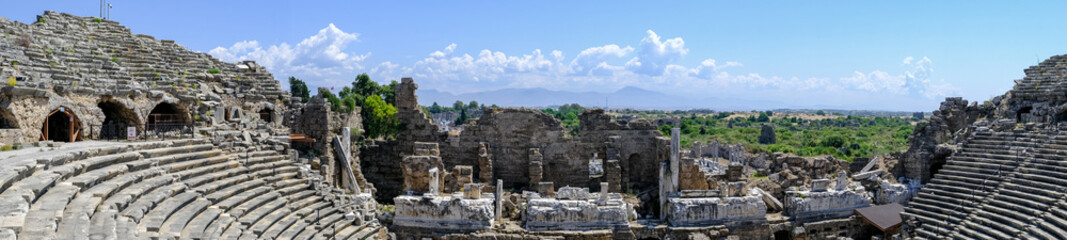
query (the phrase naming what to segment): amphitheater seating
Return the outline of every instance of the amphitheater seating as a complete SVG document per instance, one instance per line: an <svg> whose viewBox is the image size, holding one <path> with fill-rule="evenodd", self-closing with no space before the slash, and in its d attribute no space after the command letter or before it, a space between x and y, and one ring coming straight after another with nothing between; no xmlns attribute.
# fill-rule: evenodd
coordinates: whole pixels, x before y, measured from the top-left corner
<svg viewBox="0 0 1067 240"><path fill-rule="evenodd" d="M378 233L379 225L375 223L358 225L345 217L346 211L328 195L329 189L316 189L315 175L303 172L294 161L273 150L234 152L219 150L207 141L195 139L145 143L122 144L35 159L4 160L13 167L0 169L0 239L14 238L25 239L182 239L362 239Z"/></svg>
<svg viewBox="0 0 1067 240"><path fill-rule="evenodd" d="M1055 130L1048 133L1032 132L978 132L965 143L962 149L952 156L924 189L914 198L905 211L905 215L911 216L920 223L914 231L919 239L941 239L945 238L966 239L1067 239L1067 163L1067 138Z"/></svg>

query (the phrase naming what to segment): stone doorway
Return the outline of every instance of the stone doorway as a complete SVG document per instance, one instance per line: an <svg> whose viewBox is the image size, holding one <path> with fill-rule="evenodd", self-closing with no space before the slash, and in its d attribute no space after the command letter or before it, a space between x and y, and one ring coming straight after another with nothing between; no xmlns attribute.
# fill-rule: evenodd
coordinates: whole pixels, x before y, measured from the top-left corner
<svg viewBox="0 0 1067 240"><path fill-rule="evenodd" d="M105 117L101 124L100 133L100 138L107 139L117 139L126 138L127 134L126 133L128 127L136 127L140 130L144 130L140 125L139 119L134 111L117 102L111 101L103 101L98 103L100 110L104 113Z"/></svg>
<svg viewBox="0 0 1067 240"><path fill-rule="evenodd" d="M1016 114L1016 122L1019 123L1024 123L1024 121L1029 121L1031 114L1030 114L1033 108L1028 106L1019 109Z"/></svg>
<svg viewBox="0 0 1067 240"><path fill-rule="evenodd" d="M80 132L81 128L79 121L69 108L61 107L52 111L44 120L42 126L42 131L41 140L50 140L58 142L72 142L81 140Z"/></svg>
<svg viewBox="0 0 1067 240"><path fill-rule="evenodd" d="M260 119L267 123L273 123L273 112L271 109L265 108L258 112Z"/></svg>
<svg viewBox="0 0 1067 240"><path fill-rule="evenodd" d="M156 105L149 114L146 122L146 126L149 131L168 131L182 128L190 122L191 124L189 112L177 104L164 102Z"/></svg>

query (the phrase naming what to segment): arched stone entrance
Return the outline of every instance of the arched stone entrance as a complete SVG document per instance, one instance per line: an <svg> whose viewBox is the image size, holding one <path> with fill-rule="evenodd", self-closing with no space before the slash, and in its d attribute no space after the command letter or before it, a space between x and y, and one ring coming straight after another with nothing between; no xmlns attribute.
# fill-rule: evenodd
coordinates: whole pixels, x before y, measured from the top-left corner
<svg viewBox="0 0 1067 240"><path fill-rule="evenodd" d="M270 108L264 108L258 112L260 120L261 119L267 123L273 123L273 112Z"/></svg>
<svg viewBox="0 0 1067 240"><path fill-rule="evenodd" d="M135 112L131 109L118 102L105 100L98 103L98 106L105 116L104 120L101 122L100 133L99 137L103 139L119 139L126 138L127 134L126 133L128 127L137 127L139 131L144 129L140 125L140 121Z"/></svg>
<svg viewBox="0 0 1067 240"><path fill-rule="evenodd" d="M148 130L165 131L177 130L182 128L186 125L191 122L190 115L188 111L179 105L171 103L164 102L156 105L150 112L146 121L146 126Z"/></svg>
<svg viewBox="0 0 1067 240"><path fill-rule="evenodd" d="M1029 121L1031 116L1030 114L1033 109L1033 107L1028 106L1022 108L1016 112L1016 122L1018 123L1022 123L1025 121Z"/></svg>
<svg viewBox="0 0 1067 240"><path fill-rule="evenodd" d="M42 126L42 131L41 140L50 140L58 142L72 142L81 140L80 132L81 128L78 118L69 108L61 107L52 111L44 120Z"/></svg>

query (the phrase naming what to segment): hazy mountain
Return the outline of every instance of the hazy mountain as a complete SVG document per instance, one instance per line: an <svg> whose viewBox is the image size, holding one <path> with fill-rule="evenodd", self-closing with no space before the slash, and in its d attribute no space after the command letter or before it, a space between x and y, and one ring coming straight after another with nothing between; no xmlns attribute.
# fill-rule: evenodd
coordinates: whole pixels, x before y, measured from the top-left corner
<svg viewBox="0 0 1067 240"><path fill-rule="evenodd" d="M453 94L432 89L418 89L419 102L423 105L431 105L434 101L443 106L451 106L456 100L467 102L474 100L487 105L495 104L500 106L513 107L532 107L536 108L575 103L589 107L598 107L673 110L682 109L743 110L806 107L820 107L818 106L792 106L779 101L761 100L708 98L696 99L669 95L658 92L630 86L609 93L558 91L541 88L533 88L525 89L511 88L489 91L458 94Z"/></svg>

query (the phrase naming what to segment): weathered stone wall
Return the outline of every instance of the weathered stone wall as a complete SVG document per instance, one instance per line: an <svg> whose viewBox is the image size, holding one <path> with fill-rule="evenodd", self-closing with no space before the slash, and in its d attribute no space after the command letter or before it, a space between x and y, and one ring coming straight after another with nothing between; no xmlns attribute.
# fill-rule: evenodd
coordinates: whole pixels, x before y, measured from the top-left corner
<svg viewBox="0 0 1067 240"><path fill-rule="evenodd" d="M313 156L313 164L326 179L330 183L337 187L342 187L342 180L345 176L345 169L341 164L332 143L334 137L343 136L342 132L345 126L356 131L349 136L359 136L362 126L358 108L350 113L343 113L332 111L331 106L321 95L329 90L321 87L318 95L314 96L301 108L294 109L292 114L297 117L292 119L291 133L304 134L316 141L309 143L300 142L292 144L294 148ZM353 156L349 164L361 189L371 188L361 170L361 163L357 146L351 146ZM356 142L354 138L352 142Z"/></svg>
<svg viewBox="0 0 1067 240"><path fill-rule="evenodd" d="M7 37L0 39L0 76L5 83L0 90L0 114L9 124L0 124L3 136L0 144L27 143L40 139L44 117L61 106L74 114L82 129L77 135L82 139L95 137L106 116L97 103L109 102L123 108L120 121L129 124L142 124L147 122L148 114L157 104L165 102L176 105L182 115L180 119L203 126L220 124L210 117L217 106L233 106L253 112L266 107L277 113L285 111L283 103L287 94L281 90L280 85L266 69L250 61L233 64L222 62L204 53L191 52L173 41L155 39L151 36L136 34L114 21L104 20L97 22L91 17L80 17L48 11L38 16L39 22L27 24L0 19L0 29ZM6 86L9 79L15 79L15 86Z"/></svg>
<svg viewBox="0 0 1067 240"><path fill-rule="evenodd" d="M492 226L494 219L493 203L495 201L491 198L470 199L447 196L400 196L394 198L395 210L395 217L392 224L399 226L430 229L436 229L458 231L469 231L488 230Z"/></svg>
<svg viewBox="0 0 1067 240"><path fill-rule="evenodd" d="M631 218L635 218L633 208L628 203L624 202L621 195L617 193L612 193L601 196L605 191L600 194L589 193L587 188L571 188L563 187L555 198L533 197L527 200L526 210L524 214L526 228L535 231L543 231L547 230L554 231L564 230L575 231L627 229Z"/></svg>
<svg viewBox="0 0 1067 240"><path fill-rule="evenodd" d="M784 201L785 209L785 214L791 216L796 221L804 222L846 217L852 214L852 210L871 206L872 201L870 197L865 194L865 190L861 187L856 190L842 190L844 191L829 190L821 192L807 191L788 191L786 201Z"/></svg>
<svg viewBox="0 0 1067 240"><path fill-rule="evenodd" d="M766 216L767 208L762 199L762 195L754 194L741 197L697 197L693 198L679 197L673 197L668 200L668 219L671 226L680 227L692 226L725 225L731 226L738 225L754 225L766 222Z"/></svg>
<svg viewBox="0 0 1067 240"><path fill-rule="evenodd" d="M402 155L412 153L412 142L437 142L440 148L441 156L447 170L457 165L475 166L474 175L485 176L479 160L481 156L479 149L486 143L491 154L491 173L493 180L502 179L507 188L527 188L532 185L531 176L531 148L541 152L540 181L551 181L556 186L590 187L589 160L594 153L606 157L604 161L617 160L618 170L612 178L621 180L615 189L624 190L630 188L645 189L656 186L655 173L646 169L655 169L659 161L666 158L668 143L655 126L644 120L632 122L614 121L601 110L589 110L580 116L583 128L578 138L569 137L557 119L536 109L510 108L499 108L487 109L479 119L469 122L459 134L450 134L439 130L417 106L417 98L414 93L418 86L409 78L404 78L396 90L398 112L395 116L399 119L404 129L397 137L396 142L376 142L360 153L362 159L376 163L363 163L365 175L385 194L380 196L388 198L400 193L384 186L400 184L401 180L389 166L397 167ZM607 153L610 148L613 152L612 157ZM479 177L476 182L485 181Z"/></svg>

